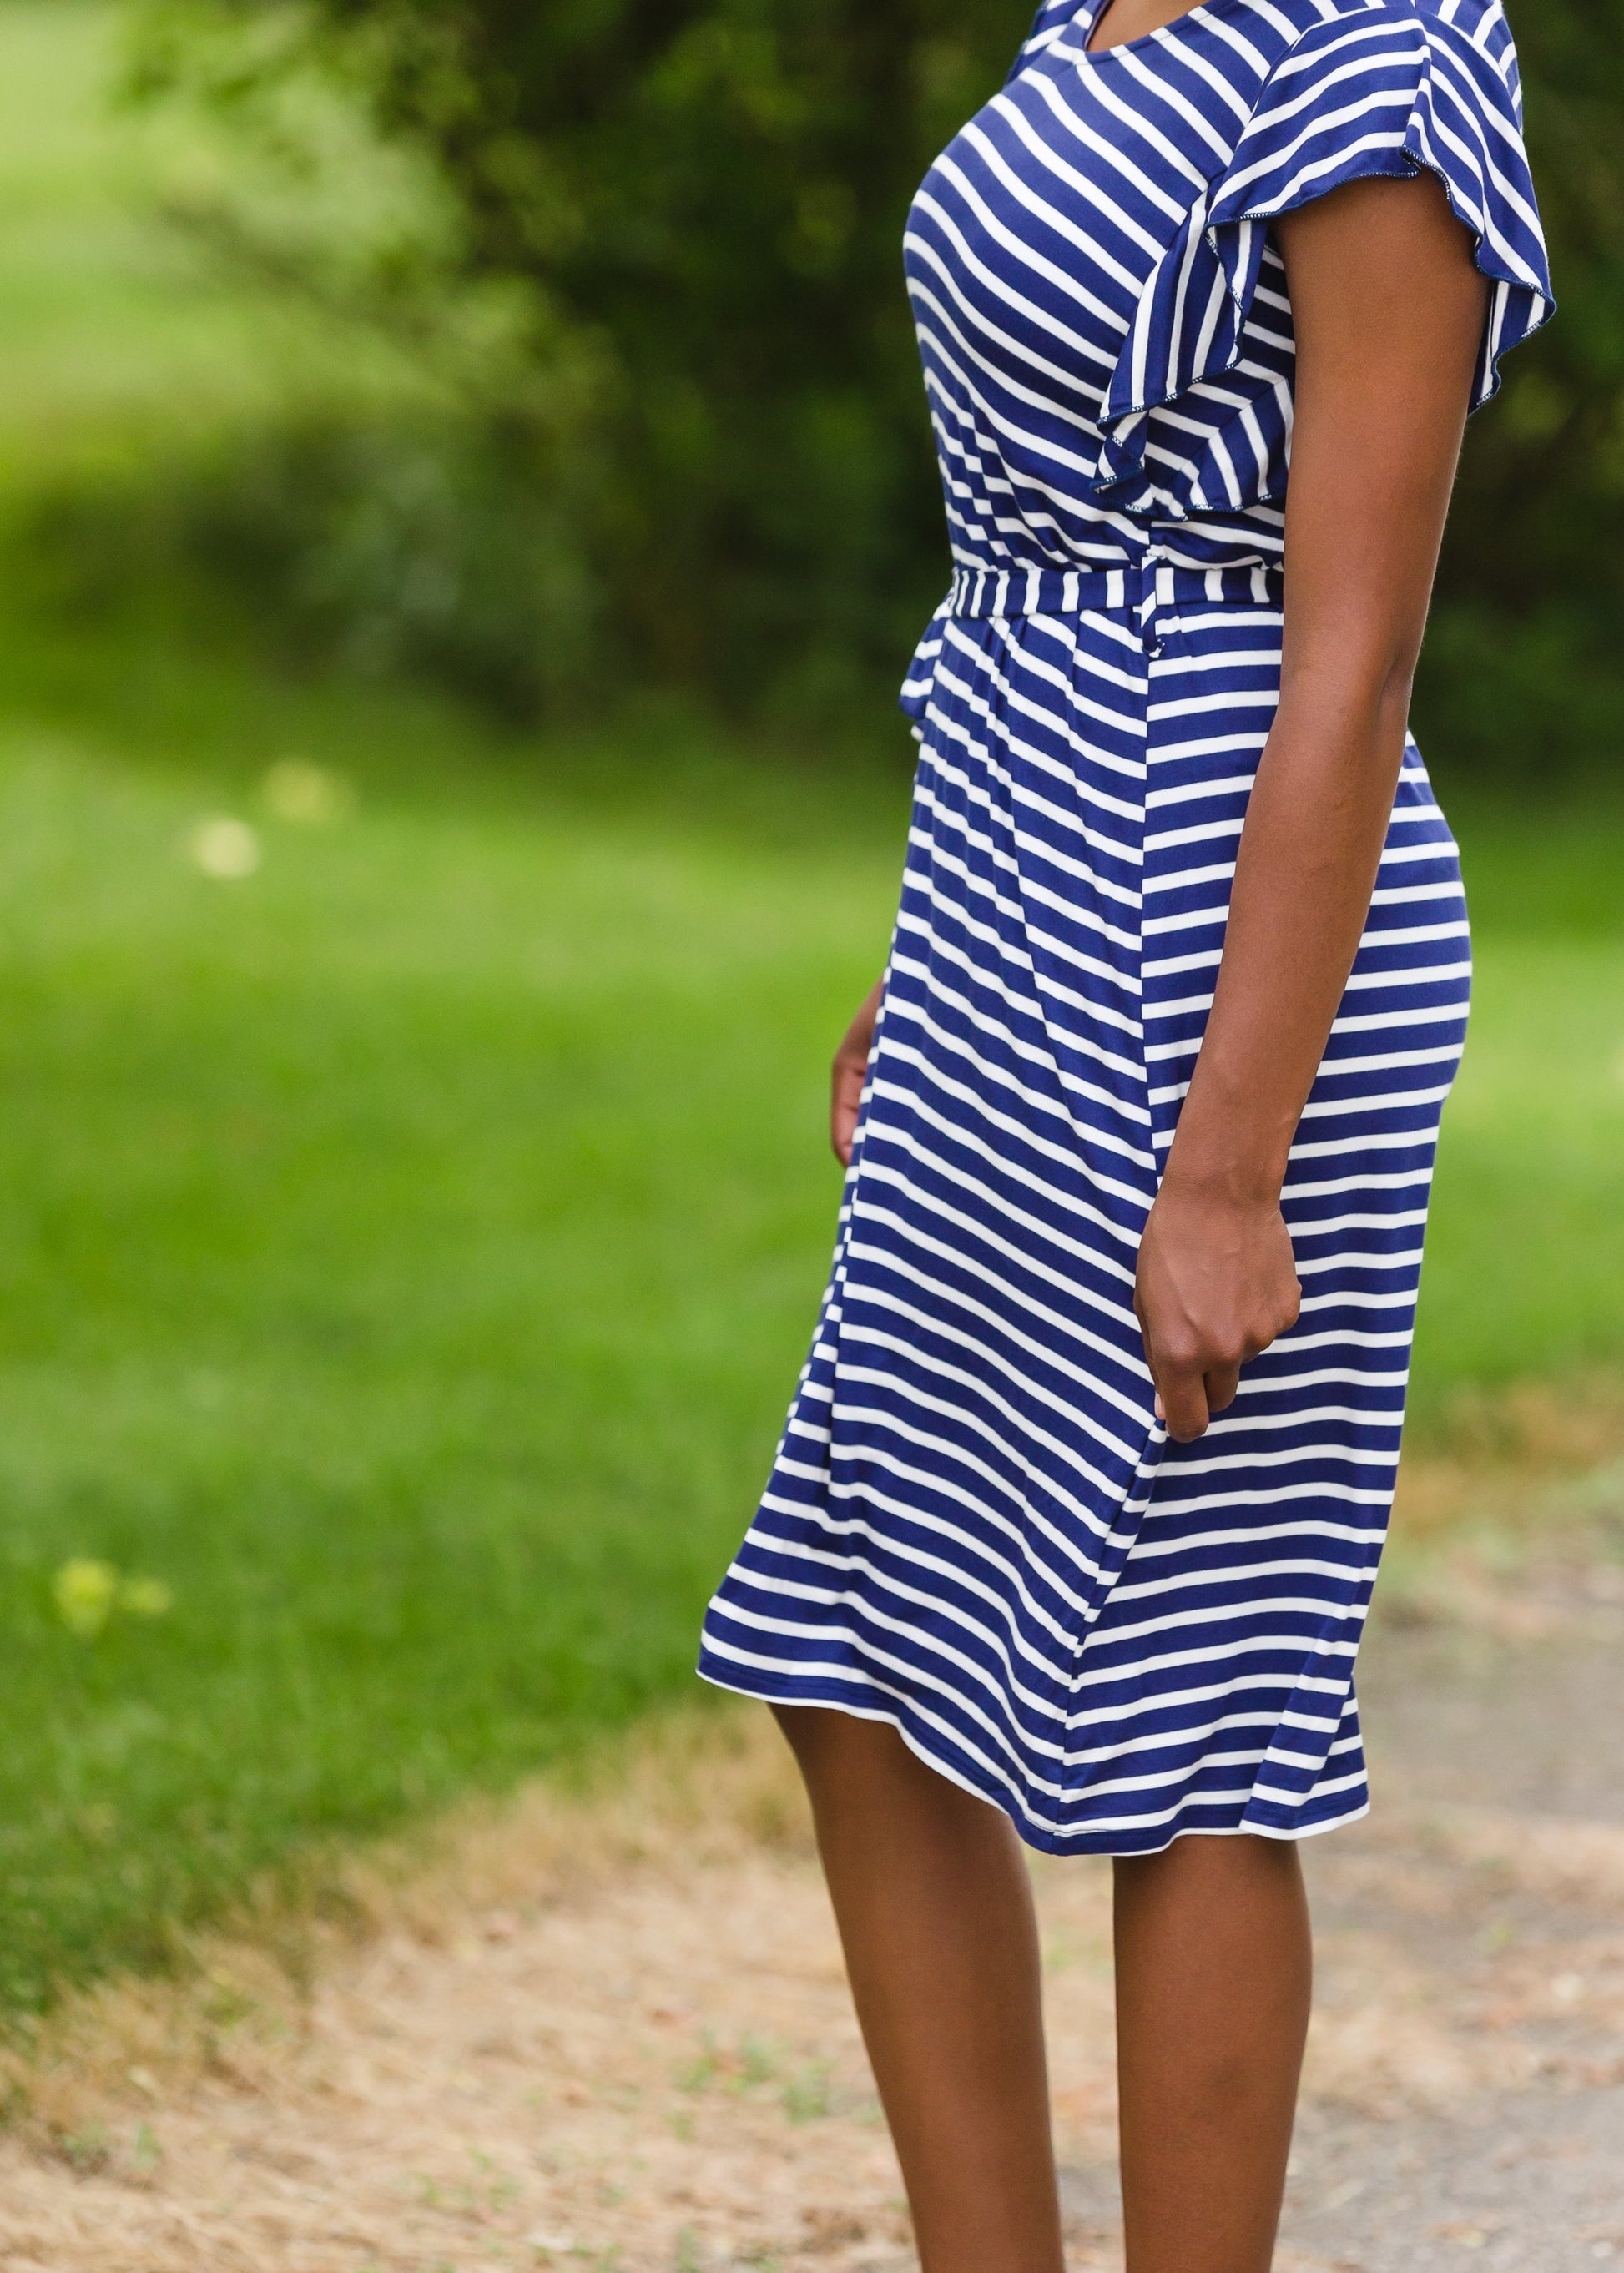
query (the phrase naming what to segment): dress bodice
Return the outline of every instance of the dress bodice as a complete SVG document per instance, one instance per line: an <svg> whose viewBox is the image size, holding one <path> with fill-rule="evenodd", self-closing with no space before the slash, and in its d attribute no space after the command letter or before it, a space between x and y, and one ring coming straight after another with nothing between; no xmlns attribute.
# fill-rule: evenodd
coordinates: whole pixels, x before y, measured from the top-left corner
<svg viewBox="0 0 1624 2273"><path fill-rule="evenodd" d="M1295 349L1284 269L1267 232L1271 219L1359 176L1433 173L1440 179L1492 287L1472 407L1494 392L1498 356L1546 319L1553 304L1524 145L1515 51L1499 0L1208 0L1150 36L1088 55L1086 44L1105 0L1046 0L1003 90L966 124L930 168L910 213L905 256L958 568L1131 568L1151 556L1185 568L1270 566L1282 554Z"/></svg>

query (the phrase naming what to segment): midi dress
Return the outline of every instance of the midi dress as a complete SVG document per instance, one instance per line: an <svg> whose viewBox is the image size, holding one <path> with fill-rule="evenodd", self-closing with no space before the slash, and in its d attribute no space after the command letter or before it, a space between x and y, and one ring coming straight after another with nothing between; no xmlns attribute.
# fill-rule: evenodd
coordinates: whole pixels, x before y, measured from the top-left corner
<svg viewBox="0 0 1624 2273"><path fill-rule="evenodd" d="M1350 1821L1368 1805L1353 1667L1393 1497L1435 1138L1464 1037L1470 949L1456 850L1413 742L1408 742L1367 924L1289 1159L1282 1204L1304 1293L1300 1321L1243 1370L1238 1396L1190 1444L1162 1429L1132 1304L1136 1254L1211 1008L1238 836L1280 688L1282 538L1293 394L1292 311L1269 221L1359 176L1437 176L1491 286L1472 407L1495 391L1497 358L1552 312L1548 271L1523 146L1515 50L1498 0L1209 0L1147 38L1087 54L1101 0L1047 0L1005 85L933 163L909 214L905 250L955 566L902 691L921 747L904 881L826 1296L763 1499L706 1616L700 1672L733 1692L891 1722L916 1752L1050 1852L1147 1853L1189 1833L1300 1837Z"/></svg>

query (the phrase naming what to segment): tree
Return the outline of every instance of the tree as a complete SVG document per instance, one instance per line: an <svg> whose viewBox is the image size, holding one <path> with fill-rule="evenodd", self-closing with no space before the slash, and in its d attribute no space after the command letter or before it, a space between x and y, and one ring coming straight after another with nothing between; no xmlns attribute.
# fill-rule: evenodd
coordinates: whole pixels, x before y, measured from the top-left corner
<svg viewBox="0 0 1624 2273"><path fill-rule="evenodd" d="M1019 0L162 0L147 31L149 79L189 81L263 119L267 94L313 70L363 109L384 144L410 152L435 183L447 221L433 254L441 289L499 281L523 293L527 365L555 384L488 411L490 430L551 510L556 551L560 499L576 583L596 594L594 653L733 701L835 701L896 673L946 577L941 514L900 272L899 234L909 198L935 150L998 84L1026 24ZM1624 0L1545 0L1520 13L1531 139L1553 239L1562 318L1511 364L1504 404L1473 428L1442 581L1425 709L1434 739L1500 746L1535 731L1544 754L1583 754L1624 725L1624 673L1614 656L1624 573Z"/></svg>

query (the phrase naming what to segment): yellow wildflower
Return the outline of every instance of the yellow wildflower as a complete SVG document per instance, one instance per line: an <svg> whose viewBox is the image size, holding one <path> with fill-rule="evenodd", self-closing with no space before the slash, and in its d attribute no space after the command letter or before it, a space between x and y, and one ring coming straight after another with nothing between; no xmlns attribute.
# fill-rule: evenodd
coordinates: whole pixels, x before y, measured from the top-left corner
<svg viewBox="0 0 1624 2273"><path fill-rule="evenodd" d="M94 1639L104 1630L113 1609L119 1588L119 1574L113 1564L95 1558L75 1557L64 1564L55 1576L54 1593L61 1619L69 1630L85 1640Z"/></svg>

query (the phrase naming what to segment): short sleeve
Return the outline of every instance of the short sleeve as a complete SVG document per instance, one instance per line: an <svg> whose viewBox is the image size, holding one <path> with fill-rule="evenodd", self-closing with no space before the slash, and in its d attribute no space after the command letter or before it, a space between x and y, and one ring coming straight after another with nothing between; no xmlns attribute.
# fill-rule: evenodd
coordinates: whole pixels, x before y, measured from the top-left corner
<svg viewBox="0 0 1624 2273"><path fill-rule="evenodd" d="M1455 10L1453 22L1403 0L1368 0L1312 23L1269 72L1229 162L1211 182L1151 274L1106 393L1098 491L1123 510L1178 516L1207 505L1247 505L1268 495L1283 469L1290 414L1289 368L1249 400L1245 458L1259 477L1217 480L1201 438L1209 433L1228 475L1236 454L1218 439L1244 386L1244 336L1255 315L1267 339L1269 310L1257 308L1271 221L1359 177L1433 173L1473 240L1475 260L1492 285L1473 392L1473 409L1496 392L1500 356L1541 326L1553 311L1545 250L1523 143L1515 48L1499 5ZM1175 406L1184 440L1172 454L1147 445L1149 420Z"/></svg>

